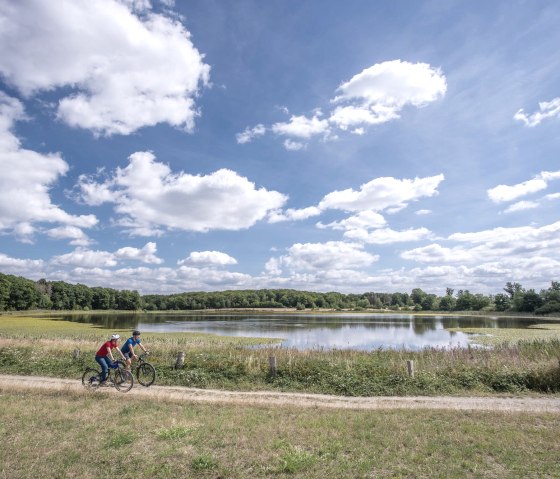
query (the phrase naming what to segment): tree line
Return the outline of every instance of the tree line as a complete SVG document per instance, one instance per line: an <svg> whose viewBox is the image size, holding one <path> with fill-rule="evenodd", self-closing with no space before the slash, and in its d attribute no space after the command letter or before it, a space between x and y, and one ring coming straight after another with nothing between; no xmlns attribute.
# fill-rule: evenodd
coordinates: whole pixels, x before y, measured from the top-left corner
<svg viewBox="0 0 560 479"><path fill-rule="evenodd" d="M385 309L397 311L470 311L523 312L541 314L560 312L560 282L552 281L550 287L539 291L523 288L520 283L508 282L501 293L490 295L472 293L468 290L447 288L443 296L427 293L417 287L410 292L347 294L332 292L323 293L285 289L235 290L213 292L188 292L166 295L141 295L136 291L97 287L42 279L35 281L20 277L0 273L0 311L45 310L145 310L149 311L254 308L295 308L299 310L320 308L335 309Z"/></svg>

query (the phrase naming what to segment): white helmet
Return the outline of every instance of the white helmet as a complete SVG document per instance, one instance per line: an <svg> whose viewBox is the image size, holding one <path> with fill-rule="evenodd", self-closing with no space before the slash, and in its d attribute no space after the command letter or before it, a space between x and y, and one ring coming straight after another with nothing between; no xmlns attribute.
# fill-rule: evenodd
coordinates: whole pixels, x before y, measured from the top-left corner
<svg viewBox="0 0 560 479"><path fill-rule="evenodd" d="M111 336L111 340L118 340L120 337L120 335L118 334L114 334Z"/></svg>

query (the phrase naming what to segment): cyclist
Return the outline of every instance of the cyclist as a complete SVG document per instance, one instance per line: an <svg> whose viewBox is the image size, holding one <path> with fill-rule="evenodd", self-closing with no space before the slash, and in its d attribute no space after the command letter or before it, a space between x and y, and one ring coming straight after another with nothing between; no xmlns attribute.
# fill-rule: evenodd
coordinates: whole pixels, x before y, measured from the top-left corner
<svg viewBox="0 0 560 479"><path fill-rule="evenodd" d="M126 358L121 351L118 346L118 341L120 338L120 334L113 334L109 341L105 342L97 352L95 358L96 362L100 365L102 369L101 380L100 385L104 385L106 382L109 367L113 367L113 364L115 360L112 353L112 349L116 349L124 360L126 361Z"/></svg>
<svg viewBox="0 0 560 479"><path fill-rule="evenodd" d="M134 346L138 345L146 354L148 352L144 346L141 342L140 337L141 333L137 330L134 330L131 337L126 340L121 349L122 354L124 354L126 363L126 369L130 370L132 359L133 357L136 361L138 358L134 351Z"/></svg>

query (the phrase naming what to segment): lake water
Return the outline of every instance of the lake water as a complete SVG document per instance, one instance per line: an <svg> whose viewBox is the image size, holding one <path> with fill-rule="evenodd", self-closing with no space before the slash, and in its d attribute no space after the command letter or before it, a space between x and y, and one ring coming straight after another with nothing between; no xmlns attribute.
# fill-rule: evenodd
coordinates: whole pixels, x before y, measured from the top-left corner
<svg viewBox="0 0 560 479"><path fill-rule="evenodd" d="M304 349L334 348L364 350L369 351L380 348L417 350L426 347L448 348L453 347L466 347L470 336L460 332L451 332L447 328L459 327L496 328L525 328L540 321L524 318L502 318L474 316L470 317L456 317L439 315L429 316L419 316L403 314L359 314L355 313L317 314L275 314L259 313L211 315L159 314L140 314L73 315L62 318L73 321L94 323L109 329L124 328L139 329L143 332L195 332L242 337L282 338L281 347Z"/></svg>

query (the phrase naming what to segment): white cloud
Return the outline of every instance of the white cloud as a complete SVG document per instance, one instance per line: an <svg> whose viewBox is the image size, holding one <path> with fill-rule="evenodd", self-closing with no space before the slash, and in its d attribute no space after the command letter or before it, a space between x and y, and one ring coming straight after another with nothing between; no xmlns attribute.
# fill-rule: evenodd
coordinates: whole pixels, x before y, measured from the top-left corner
<svg viewBox="0 0 560 479"><path fill-rule="evenodd" d="M117 168L113 176L101 184L96 184L93 179L82 177L77 187L80 191L85 184L82 199L87 202L91 191L109 191L104 197L116 204L115 210L120 216L117 223L134 235L149 235L160 234L166 229L205 232L211 230L238 230L250 227L284 204L287 198L279 192L258 188L246 178L230 170L222 169L205 176L195 176L183 172L173 173L167 165L157 162L151 152L137 152L129 157L130 163L125 169Z"/></svg>
<svg viewBox="0 0 560 479"><path fill-rule="evenodd" d="M464 244L452 247L445 247L438 244L434 244L406 251L401 254L402 258L425 263L462 263L473 267L473 265L481 266L487 264L499 264L504 268L517 271L517 264L521 261L527 262L534 258L541 257L548 257L552 261L558 261L560 248L560 222L540 227L529 226L510 228L499 227L494 229L471 233L456 233L449 236L448 240ZM533 271L533 274L542 274ZM524 277L529 273L525 272Z"/></svg>
<svg viewBox="0 0 560 479"><path fill-rule="evenodd" d="M329 119L330 122L334 124L343 131L347 130L358 125L373 125L383 123L399 117L391 108L376 108L375 111L366 106L346 106L344 107L337 107L332 113ZM364 132L362 127L360 135Z"/></svg>
<svg viewBox="0 0 560 479"><path fill-rule="evenodd" d="M437 100L445 94L447 88L446 79L439 69L434 69L426 63L414 63L398 60L394 60L377 64L365 69L347 82L341 84L337 90L340 94L332 102L356 101L359 105L392 109L395 113L408 104L420 107Z"/></svg>
<svg viewBox="0 0 560 479"><path fill-rule="evenodd" d="M450 248L442 246L438 244L431 244L426 246L417 248L403 252L400 256L404 259L425 263L460 263L474 260L473 255L467 250L461 247Z"/></svg>
<svg viewBox="0 0 560 479"><path fill-rule="evenodd" d="M40 91L51 91L61 87L73 89L59 100L57 116L71 126L88 129L102 135L129 134L142 127L164 122L190 132L194 126L194 119L199 114L194 101L202 86L208 85L210 67L203 62L203 57L193 45L188 32L177 20L146 10L146 2L106 0L58 0L54 3L40 0L0 3L0 23L7 28L0 28L0 73L6 81L28 96ZM134 7L144 11L140 18L130 9Z"/></svg>
<svg viewBox="0 0 560 479"><path fill-rule="evenodd" d="M359 241L370 244L390 244L400 242L407 242L423 240L433 237L432 232L426 228L414 228L401 231L396 231L389 228L382 228L369 232L365 229L355 229L347 231L344 235L344 238L356 241Z"/></svg>
<svg viewBox="0 0 560 479"><path fill-rule="evenodd" d="M279 210L273 211L269 214L269 223L276 223L286 221L298 221L307 219L321 214L321 211L318 207L312 206L307 208L297 209L288 209L284 211Z"/></svg>
<svg viewBox="0 0 560 479"><path fill-rule="evenodd" d="M511 205L503 211L506 213L508 213L527 210L537 208L540 204L539 202L531 201L521 201Z"/></svg>
<svg viewBox="0 0 560 479"><path fill-rule="evenodd" d="M112 267L117 265L117 261L114 254L106 251L95 251L82 248L77 248L73 252L53 257L50 262L55 265L68 265L86 267L90 268L97 267Z"/></svg>
<svg viewBox="0 0 560 479"><path fill-rule="evenodd" d="M3 273L12 274L21 274L30 278L37 278L42 275L42 268L44 268L45 264L43 260L25 259L14 258L0 252L0 268Z"/></svg>
<svg viewBox="0 0 560 479"><path fill-rule="evenodd" d="M385 177L377 178L361 186L359 190L348 189L340 191L335 191L326 195L319 204L319 209L336 209L353 212L370 210L375 211L380 211L390 208L401 208L422 197L430 197L436 195L438 186L445 176L441 174L436 176L421 178L399 180L391 177Z"/></svg>
<svg viewBox="0 0 560 479"><path fill-rule="evenodd" d="M72 226L61 226L59 227L53 228L46 231L47 236L54 239L71 239L70 244L77 246L88 246L91 242L90 238L79 228Z"/></svg>
<svg viewBox="0 0 560 479"><path fill-rule="evenodd" d="M69 166L58 153L44 154L22 148L19 140L11 131L16 121L25 118L23 106L19 101L0 92L0 168L2 172L0 176L0 230L11 231L24 241L30 242L36 229L34 223L57 223L78 228L90 228L98 222L94 215L75 216L69 214L51 202L49 190L59 178L67 173Z"/></svg>
<svg viewBox="0 0 560 479"><path fill-rule="evenodd" d="M254 138L265 135L266 129L263 124L259 124L252 128L246 128L243 132L236 135L237 143L243 144L251 142Z"/></svg>
<svg viewBox="0 0 560 479"><path fill-rule="evenodd" d="M415 212L415 214L419 216L423 216L432 214L432 211L427 209L420 209Z"/></svg>
<svg viewBox="0 0 560 479"><path fill-rule="evenodd" d="M225 253L217 251L202 251L200 252L191 252L189 256L186 258L177 262L178 265L209 266L211 265L216 266L224 266L237 264L237 260L229 255Z"/></svg>
<svg viewBox="0 0 560 479"><path fill-rule="evenodd" d="M329 129L329 125L327 120L321 119L316 115L311 118L300 116L292 115L289 122L280 122L272 125L271 130L275 133L279 135L294 137L302 139L308 139L314 136L328 133Z"/></svg>
<svg viewBox="0 0 560 479"><path fill-rule="evenodd" d="M366 132L364 127L387 122L399 118L400 111L407 105L421 107L437 100L445 95L447 87L446 79L439 69L436 69L425 63L411 63L399 60L394 60L373 65L340 85L336 91L338 95L330 102L338 105L327 115L329 119L320 119L321 114L320 110L311 118L301 115L292 115L289 122L280 122L273 124L270 130L278 135L296 138L301 141L284 140L284 148L295 151L301 149L306 145L300 140L308 140L317 135L322 135L324 139L336 139L335 128L361 136ZM236 136L240 144L252 139L251 129L247 129ZM257 126L266 129L262 124Z"/></svg>
<svg viewBox="0 0 560 479"><path fill-rule="evenodd" d="M496 203L511 201L523 196L543 190L547 188L547 182L541 178L536 178L512 186L504 185L499 185L487 191L489 198Z"/></svg>
<svg viewBox="0 0 560 479"><path fill-rule="evenodd" d="M121 248L115 252L115 256L120 259L131 260L136 260L140 261L144 263L153 264L159 264L164 263L162 259L156 256L157 248L156 243L152 242L148 242L143 248L125 247Z"/></svg>
<svg viewBox="0 0 560 479"><path fill-rule="evenodd" d="M533 127L539 125L544 119L556 117L560 117L560 96L548 102L539 102L539 111L529 115L527 115L522 108L515 114L513 118L524 123L528 127Z"/></svg>
<svg viewBox="0 0 560 479"><path fill-rule="evenodd" d="M363 229L380 228L386 226L386 219L380 214L370 210L362 211L355 215L340 221L337 221L326 224L318 223L317 226L321 229L325 229L329 228L335 230L342 230L346 231L350 230Z"/></svg>
<svg viewBox="0 0 560 479"><path fill-rule="evenodd" d="M489 198L496 203L512 201L518 198L538 192L548 188L549 182L560 178L560 171L542 171L532 179L512 186L504 185L499 185L487 191ZM550 194L540 198L529 201L520 201L513 204L504 210L505 213L510 213L532 209L539 207L543 201L554 199L554 194Z"/></svg>
<svg viewBox="0 0 560 479"><path fill-rule="evenodd" d="M298 151L303 149L307 146L303 143L295 141L289 139L285 139L287 140L284 140L283 144L286 150L291 151Z"/></svg>
<svg viewBox="0 0 560 479"><path fill-rule="evenodd" d="M279 257L270 259L266 266L266 270L274 274L278 274L285 269L292 272L309 271L317 271L330 272L340 270L350 270L358 268L364 268L372 264L378 260L378 256L365 252L362 244L334 241L323 243L297 243L288 248L288 253Z"/></svg>

